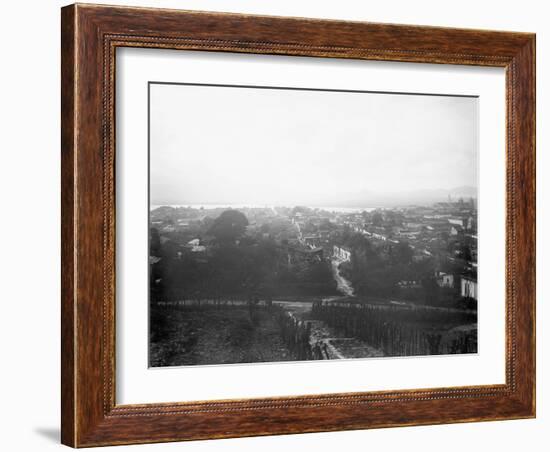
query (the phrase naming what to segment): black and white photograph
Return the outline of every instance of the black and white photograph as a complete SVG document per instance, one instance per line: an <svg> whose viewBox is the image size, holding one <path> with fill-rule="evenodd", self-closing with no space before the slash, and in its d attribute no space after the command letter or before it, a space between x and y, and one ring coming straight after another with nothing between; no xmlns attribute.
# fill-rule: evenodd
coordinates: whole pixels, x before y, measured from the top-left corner
<svg viewBox="0 0 550 452"><path fill-rule="evenodd" d="M213 85L151 81L148 86L149 192L148 256L149 292L149 367L157 367L473 354L478 353L478 98L474 96L336 90L270 86Z"/></svg>
<svg viewBox="0 0 550 452"><path fill-rule="evenodd" d="M547 2L466 1L443 9L439 0L370 2L346 1L134 0L30 1L2 3L3 158L2 353L2 451L45 452L104 447L119 452L237 452L347 451L466 452L486 443L496 452L547 452L550 427L550 333L550 300L550 216L550 126L550 44Z"/></svg>

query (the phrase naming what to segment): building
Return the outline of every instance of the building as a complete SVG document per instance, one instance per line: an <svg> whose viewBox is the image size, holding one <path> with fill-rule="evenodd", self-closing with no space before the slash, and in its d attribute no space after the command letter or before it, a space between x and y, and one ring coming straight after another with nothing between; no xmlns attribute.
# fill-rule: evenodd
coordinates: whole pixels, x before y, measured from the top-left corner
<svg viewBox="0 0 550 452"><path fill-rule="evenodd" d="M472 216L469 216L466 222L466 229L470 231L477 231L477 221L476 217Z"/></svg>
<svg viewBox="0 0 550 452"><path fill-rule="evenodd" d="M343 262L352 260L351 259L351 251L349 248L345 247L333 246L333 257Z"/></svg>
<svg viewBox="0 0 550 452"><path fill-rule="evenodd" d="M152 266L160 262L162 258L161 257L153 256L149 256L149 262L151 266Z"/></svg>
<svg viewBox="0 0 550 452"><path fill-rule="evenodd" d="M461 226L457 225L452 225L450 231L450 235L452 236L456 236L462 233L463 233L463 229Z"/></svg>
<svg viewBox="0 0 550 452"><path fill-rule="evenodd" d="M206 252L206 248L203 244L202 246L199 238L198 238L191 240L187 243L186 248L188 248L191 252L196 253L202 253Z"/></svg>
<svg viewBox="0 0 550 452"><path fill-rule="evenodd" d="M303 243L311 249L317 248L321 246L321 240L320 236L316 235L312 236L307 236L303 237Z"/></svg>
<svg viewBox="0 0 550 452"><path fill-rule="evenodd" d="M436 274L436 278L437 284L441 287L446 287L450 288L454 287L454 275L445 273L443 272L439 272Z"/></svg>
<svg viewBox="0 0 550 452"><path fill-rule="evenodd" d="M417 280L402 280L398 281L397 286L404 289L418 289L422 288L422 285L421 281Z"/></svg>
<svg viewBox="0 0 550 452"><path fill-rule="evenodd" d="M306 249L305 254L306 261L311 262L322 262L323 260L323 248L321 247L318 247L314 248Z"/></svg>
<svg viewBox="0 0 550 452"><path fill-rule="evenodd" d="M464 226L464 220L461 218L455 217L452 217L448 218L448 223L462 227Z"/></svg>
<svg viewBox="0 0 550 452"><path fill-rule="evenodd" d="M305 247L299 243L291 245L287 247L287 264L289 267L292 265L308 264L323 261L323 247L313 248Z"/></svg>
<svg viewBox="0 0 550 452"><path fill-rule="evenodd" d="M378 240L385 241L387 240L387 237L381 234L373 232L371 235L373 238Z"/></svg>
<svg viewBox="0 0 550 452"><path fill-rule="evenodd" d="M461 296L469 298L478 299L478 295L477 280L467 276L461 276Z"/></svg>

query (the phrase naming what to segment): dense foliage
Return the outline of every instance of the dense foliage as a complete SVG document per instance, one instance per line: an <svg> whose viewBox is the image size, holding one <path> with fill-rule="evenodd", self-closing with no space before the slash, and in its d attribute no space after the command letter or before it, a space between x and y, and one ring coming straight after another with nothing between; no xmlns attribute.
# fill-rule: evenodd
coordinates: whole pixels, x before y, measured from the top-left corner
<svg viewBox="0 0 550 452"><path fill-rule="evenodd" d="M457 288L445 288L438 285L435 278L435 273L437 265L435 258L424 259L419 261L413 261L413 250L406 242L390 243L376 246L369 240L360 234L346 233L343 238L348 247L353 250L351 261L341 265L342 274L351 281L357 295L361 296L403 299L430 305L454 307L473 307L471 306L458 306L465 301L460 296ZM399 281L413 282L412 287L400 287ZM460 272L459 268L452 268L453 272Z"/></svg>
<svg viewBox="0 0 550 452"><path fill-rule="evenodd" d="M245 223L232 215L222 215L217 219L208 232L215 237L205 253L194 253L183 249L172 241L167 241L161 245L154 239L150 239L151 251L154 247L161 260L152 266L151 293L153 300L242 298L247 300L264 299L285 295L305 296L320 295L332 295L336 293L336 284L332 276L330 267L327 261L311 262L289 262L287 246L279 245L271 239L253 239L244 235ZM157 233L152 230L151 237L156 237Z"/></svg>

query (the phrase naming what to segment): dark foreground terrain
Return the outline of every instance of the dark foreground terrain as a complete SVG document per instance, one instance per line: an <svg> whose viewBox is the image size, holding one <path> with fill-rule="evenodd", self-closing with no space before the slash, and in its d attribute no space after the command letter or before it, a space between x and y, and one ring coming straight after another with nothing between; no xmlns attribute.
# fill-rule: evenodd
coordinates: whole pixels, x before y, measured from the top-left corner
<svg viewBox="0 0 550 452"><path fill-rule="evenodd" d="M239 307L235 306L221 309L200 308L196 309L157 309L152 314L152 327L160 333L151 334L150 355L149 359L151 367L168 366L195 365L285 361L293 360L291 354L284 343L276 317L268 310L258 309L252 321L249 309L245 306Z"/></svg>
<svg viewBox="0 0 550 452"><path fill-rule="evenodd" d="M477 353L477 313L428 307L364 304L342 300L335 301L280 301L269 304L249 304L245 302L223 303L175 303L151 306L150 367L314 360L471 353Z"/></svg>

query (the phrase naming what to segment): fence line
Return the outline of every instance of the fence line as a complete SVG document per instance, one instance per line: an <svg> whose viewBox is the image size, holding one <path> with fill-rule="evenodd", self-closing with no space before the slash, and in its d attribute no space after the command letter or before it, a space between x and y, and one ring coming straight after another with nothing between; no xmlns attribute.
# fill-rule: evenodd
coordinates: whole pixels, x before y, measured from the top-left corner
<svg viewBox="0 0 550 452"><path fill-rule="evenodd" d="M434 330L430 331L425 325L441 325L447 323L473 323L477 320L474 315L468 313L460 314L453 312L414 310L391 306L381 310L376 306L348 303L344 304L316 302L312 306L312 318L320 320L342 332L348 337L355 337L382 351L387 356L407 356L458 353L477 353L477 332L475 328L465 329L456 329L445 332Z"/></svg>

